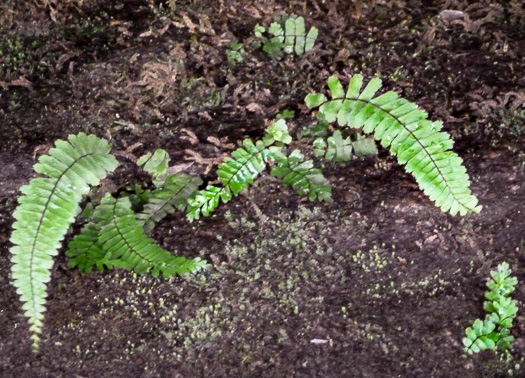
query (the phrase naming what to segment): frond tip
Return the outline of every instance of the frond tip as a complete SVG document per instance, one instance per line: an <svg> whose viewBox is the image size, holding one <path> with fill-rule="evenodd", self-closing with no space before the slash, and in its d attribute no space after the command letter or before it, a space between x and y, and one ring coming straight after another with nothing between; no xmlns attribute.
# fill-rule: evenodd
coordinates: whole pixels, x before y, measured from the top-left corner
<svg viewBox="0 0 525 378"><path fill-rule="evenodd" d="M440 131L443 123L439 121L433 122L427 119L427 113L414 103L402 98L392 91L376 96L376 92L381 88L381 80L375 76L362 91L363 77L358 74L351 77L346 93L338 78L334 76L330 77L327 83L330 90L331 101L323 93L310 94L304 99L308 108L318 108L318 118L329 123L336 122L341 126L348 126L354 128L361 128L380 142L383 147L389 147L391 153L397 157L399 163L405 165L405 170L413 175L422 191L443 211L454 215L480 212L483 206L478 206L478 199L471 194L469 177L460 157L451 150L453 143L448 133Z"/></svg>

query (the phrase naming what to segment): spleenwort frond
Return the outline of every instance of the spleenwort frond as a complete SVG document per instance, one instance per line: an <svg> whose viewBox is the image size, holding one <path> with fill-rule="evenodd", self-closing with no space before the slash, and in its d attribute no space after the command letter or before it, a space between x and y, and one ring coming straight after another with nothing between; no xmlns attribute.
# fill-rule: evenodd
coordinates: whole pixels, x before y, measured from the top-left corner
<svg viewBox="0 0 525 378"><path fill-rule="evenodd" d="M174 175L168 175L159 188L152 191L149 195L148 203L145 204L143 211L137 214L137 221L143 228L146 233L150 231L154 228L155 223L159 221L167 215L172 213L176 210L184 211L188 203L188 199L192 197L203 182L200 178L191 176L183 173L179 173Z"/></svg>
<svg viewBox="0 0 525 378"><path fill-rule="evenodd" d="M269 39L262 34L267 30L263 27L257 24L254 30L255 36L259 38L263 43L263 50L270 56L274 58L282 55L283 51L289 54L294 52L298 55L301 55L313 48L316 39L318 35L318 29L313 27L306 33L304 18L293 15L284 15L280 21L273 22L268 29L268 33L272 36Z"/></svg>
<svg viewBox="0 0 525 378"><path fill-rule="evenodd" d="M208 185L205 189L200 191L192 198L188 200L189 205L187 209L187 218L191 221L200 217L200 215L207 216L216 209L220 202L226 203L239 194L248 188L265 168L273 148L278 148L284 144L290 143L291 139L284 119L280 119L269 126L263 139L255 142L255 143L249 139L243 140L243 146L237 149L233 152L231 157L226 157L224 161L219 166L217 174L222 187Z"/></svg>
<svg viewBox="0 0 525 378"><path fill-rule="evenodd" d="M52 256L56 255L64 236L80 210L79 203L85 194L118 165L116 159L109 154L110 146L106 140L81 133L77 135L70 135L67 141L59 140L47 155L40 157L39 163L35 165L35 171L49 177L32 179L29 184L21 188L23 196L19 198L19 205L14 213L15 222L13 226L14 230L10 239L14 246L10 249L11 253L13 283L23 303L22 307L29 321L33 344L33 350L37 351L43 325L46 297L46 285L50 279L53 262Z"/></svg>
<svg viewBox="0 0 525 378"><path fill-rule="evenodd" d="M222 183L223 187L208 186L205 190L199 192L196 197L189 201L188 218L191 220L198 218L200 213L207 217L219 204L220 200L225 203L231 200L232 196L236 196L248 187L261 172L265 169L269 152L268 146L262 141L258 141L254 143L249 139L243 140L243 147L238 148L232 153L232 157L227 157L218 169L218 180Z"/></svg>
<svg viewBox="0 0 525 378"><path fill-rule="evenodd" d="M505 351L511 348L514 338L510 333L510 329L516 316L518 309L515 301L509 297L517 283L516 277L510 277L511 272L508 263L504 262L497 266L497 271L491 271L492 279L486 284L490 290L485 293L486 300L484 303L484 308L487 314L484 320L477 319L473 322L472 327L468 327L465 332L466 336L463 340L465 353L472 354L488 349Z"/></svg>
<svg viewBox="0 0 525 378"><path fill-rule="evenodd" d="M313 167L313 163L311 160L305 161L302 153L298 150L294 150L289 156L284 155L281 151L276 151L272 153L272 158L276 161L276 166L271 170L271 174L276 177L282 179L284 184L292 187L297 190L300 195L307 194L310 200L316 199L331 202L331 187L325 184L327 180L319 169Z"/></svg>
<svg viewBox="0 0 525 378"><path fill-rule="evenodd" d="M137 222L129 200L125 197L116 199L108 193L97 207L93 216L96 221L96 227L99 231L97 242L105 256L96 263L110 268L115 267L134 271L140 274L144 274L151 271L152 275L156 277L161 274L166 278L172 276L193 273L206 268L207 263L199 258L191 260L179 256L175 256L155 244L153 240L146 236L142 228ZM78 247L92 247L94 232L88 235L83 233L85 237L78 236L70 244L69 255L80 256L86 252L74 250ZM83 244L83 239L88 242Z"/></svg>
<svg viewBox="0 0 525 378"><path fill-rule="evenodd" d="M341 126L360 128L365 132L373 135L375 139L380 141L383 147L390 147L390 152L397 157L399 163L405 164L405 169L414 176L419 186L442 211L463 215L473 212L479 212L482 207L477 205L478 201L471 193L469 188L470 182L461 158L451 150L453 142L447 133L440 131L443 123L439 121L433 122L428 120L426 112L407 100L399 97L395 92L390 91L376 97L376 93L381 87L381 80L376 77L362 90L363 79L362 75L354 75L350 80L346 93L338 78L331 76L327 83L331 93L331 101L322 93L306 95L305 102L309 108L318 108L318 118L329 123L336 122Z"/></svg>

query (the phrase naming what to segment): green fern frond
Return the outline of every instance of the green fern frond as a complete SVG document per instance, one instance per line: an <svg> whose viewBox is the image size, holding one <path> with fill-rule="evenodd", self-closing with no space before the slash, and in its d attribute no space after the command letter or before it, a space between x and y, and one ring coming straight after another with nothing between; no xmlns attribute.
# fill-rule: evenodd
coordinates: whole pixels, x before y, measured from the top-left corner
<svg viewBox="0 0 525 378"><path fill-rule="evenodd" d="M504 262L498 265L497 270L490 272L492 279L486 284L490 290L485 293L485 297L489 300L484 302L484 308L487 313L485 320L476 319L473 323L472 327L468 327L465 332L467 336L462 339L465 348L465 353L472 354L484 350L489 349L505 351L511 348L514 337L510 334L510 329L517 314L518 308L515 300L510 298L510 294L514 291L514 287L517 283L517 277L510 277L511 271L507 262Z"/></svg>
<svg viewBox="0 0 525 378"><path fill-rule="evenodd" d="M200 190L193 198L188 199L187 216L187 220L192 221L199 218L201 214L206 217L210 215L218 206L221 200L225 203L229 202L232 198L231 188L227 187L220 187L209 185L204 190Z"/></svg>
<svg viewBox="0 0 525 378"><path fill-rule="evenodd" d="M427 119L427 113L415 104L401 98L392 90L374 98L381 85L381 80L375 76L362 91L363 78L361 75L354 75L350 80L347 92L335 76L330 77L327 83L330 90L332 99L328 100L324 94L319 93L306 95L305 102L309 108L318 108L318 118L327 122L337 122L341 126L362 127L364 132L373 135L375 139L380 141L383 147L390 147L390 152L397 157L400 164L405 164L406 171L412 174L425 194L443 211L463 215L481 210L476 197L471 194L469 178L459 156L451 150L453 142L447 133L441 132L442 122L432 122Z"/></svg>
<svg viewBox="0 0 525 378"><path fill-rule="evenodd" d="M276 166L271 170L271 174L276 177L282 179L284 184L292 187L297 190L300 195L307 194L310 200L316 199L331 202L331 187L325 184L326 180L319 169L313 167L312 160L304 161L304 156L299 150L295 150L288 156L284 155L281 151L273 151L271 157L276 161Z"/></svg>
<svg viewBox="0 0 525 378"><path fill-rule="evenodd" d="M146 236L142 228L137 222L134 213L131 209L131 204L128 198L124 197L117 200L108 193L93 213L99 229L99 233L97 242L106 254L99 262L109 268L116 267L134 271L140 274L145 274L149 272L156 277L161 273L165 278L177 275L197 272L207 267L207 263L199 258L191 260L179 256L175 256L156 245L152 239ZM74 252L78 257L81 253Z"/></svg>
<svg viewBox="0 0 525 378"><path fill-rule="evenodd" d="M80 133L81 134L68 136L68 141L59 140L47 155L40 157L39 163L35 165L35 171L49 177L33 179L28 185L22 187L21 191L24 195L19 198L19 205L14 213L15 222L13 226L14 230L10 239L14 246L10 249L11 253L13 285L17 288L25 315L28 319L33 342L33 350L38 352L39 335L42 331L46 299L46 285L50 279L53 262L52 256L56 255L66 232L80 210L79 205L83 195L87 194L91 186L96 186L106 175L117 167L118 163L109 152L111 148L106 140Z"/></svg>
<svg viewBox="0 0 525 378"><path fill-rule="evenodd" d="M180 173L173 175L168 175L160 187L152 191L149 195L148 203L144 205L143 211L137 214L137 223L142 226L146 234L153 229L155 224L167 215L172 213L176 210L184 211L188 204L188 199L192 197L203 182L200 178L191 176L184 173Z"/></svg>
<svg viewBox="0 0 525 378"><path fill-rule="evenodd" d="M254 143L249 139L243 140L243 147L238 148L232 153L232 157L226 157L221 165L220 163L217 173L219 182L224 186L221 188L209 186L204 190L200 191L194 198L189 201L188 214L188 220L198 219L200 213L207 217L219 204L221 198L224 203L229 201L234 196L236 196L251 185L256 177L265 169L269 151L267 144L261 140ZM273 142L273 138L269 141Z"/></svg>

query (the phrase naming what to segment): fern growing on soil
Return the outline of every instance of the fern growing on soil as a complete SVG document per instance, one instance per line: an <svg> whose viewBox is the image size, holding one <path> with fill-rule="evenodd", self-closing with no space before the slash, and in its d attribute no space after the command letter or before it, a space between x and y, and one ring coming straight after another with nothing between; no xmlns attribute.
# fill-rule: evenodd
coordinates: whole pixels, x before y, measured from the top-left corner
<svg viewBox="0 0 525 378"><path fill-rule="evenodd" d="M160 219L178 210L185 211L189 221L211 214L221 202L226 203L248 188L265 169L271 167L269 173L311 200L331 201L331 189L321 171L298 150L288 151L292 139L285 120L292 115L288 110L268 127L262 139L255 141L248 139L219 165L217 173L219 185L209 185L199 191L202 180L184 173L168 174L169 155L162 149L138 159L137 164L151 174L156 189L143 191L139 199L144 202L142 211L136 214L133 209L130 196L117 198L108 193L102 198L80 233L73 238L66 252L70 266L89 272L95 267L100 270L114 267L167 277L200 271L208 266L199 258L191 259L173 255L158 246L146 235ZM11 252L13 280L29 322L34 351L37 351L43 324L46 296L46 285L49 281L53 260L66 233L80 211L79 204L84 196L118 165L106 140L81 134L69 136L68 141L57 141L56 146L35 165L36 172L48 176L34 179L21 189L23 195L16 210ZM415 178L422 190L445 212L465 214L482 210L469 188L469 179L461 160L451 149L453 143L448 134L440 131L443 123L427 121L427 113L392 91L374 97L382 82L376 77L361 91L363 76L356 75L351 78L346 94L338 78L332 77L327 81L332 96L329 101L324 94L310 94L304 99L309 108L318 108L318 118L323 122L363 129L391 151ZM348 161L353 148L367 154L375 152L375 144L365 139L353 141L337 130L329 138L315 141L315 153L328 161ZM500 329L501 340L511 340L505 332L509 320L492 318L491 323ZM471 333L480 336L493 333L492 325L478 322ZM499 298L488 304L497 311L505 307L511 314L513 302ZM478 340L486 340L478 338L472 341L480 348Z"/></svg>
<svg viewBox="0 0 525 378"><path fill-rule="evenodd" d="M465 352L469 354L477 353L486 349L494 350L505 351L511 348L514 338L510 333L513 321L516 316L518 309L516 302L510 298L510 294L514 291L514 287L517 283L517 277L510 277L511 272L508 263L504 262L498 265L497 270L489 272L492 278L486 285L490 290L485 293L485 297L484 308L487 314L484 320L476 319L471 326L466 329L466 337L462 339L465 347Z"/></svg>
<svg viewBox="0 0 525 378"><path fill-rule="evenodd" d="M80 211L79 203L88 192L117 167L118 162L110 153L110 146L106 140L82 133L69 136L68 141L59 140L47 155L42 156L34 167L36 172L48 176L33 179L29 184L20 188L23 195L18 199L19 205L14 213L15 222L10 240L14 245L11 249L12 272L13 284L23 303L24 314L28 319L34 351L38 351L43 324L47 291L46 284L50 280L53 260L66 233ZM116 199L107 194L96 209L90 222L84 227L83 232L73 239L66 254L70 257L69 265L89 272L95 264L100 270L105 267L118 267L135 271L141 274L151 271L155 276L161 273L166 277L200 270L206 267L206 263L198 258L191 260L175 256L157 246L146 236L142 227L151 230L151 224L177 208L184 208L186 199L194 192L201 181L184 174L168 176L159 189L151 193L150 200L137 222L128 198ZM168 166L162 153L155 156L146 167L150 172L160 173Z"/></svg>
<svg viewBox="0 0 525 378"><path fill-rule="evenodd" d="M433 122L427 119L427 113L415 104L400 97L392 90L376 97L376 93L381 87L381 80L375 76L362 90L363 77L357 74L350 78L347 92L336 76L330 77L327 82L331 97L330 101L323 93L308 94L305 99L306 104L310 109L317 108L319 119L328 123L337 123L340 127L362 128L365 133L373 135L376 140L380 141L383 147L390 147L390 152L397 157L399 163L405 165L405 169L415 177L419 187L444 212L449 212L453 215L479 212L482 207L477 205L478 201L469 188L470 182L461 158L451 150L453 143L448 133L440 131L443 125L441 121Z"/></svg>

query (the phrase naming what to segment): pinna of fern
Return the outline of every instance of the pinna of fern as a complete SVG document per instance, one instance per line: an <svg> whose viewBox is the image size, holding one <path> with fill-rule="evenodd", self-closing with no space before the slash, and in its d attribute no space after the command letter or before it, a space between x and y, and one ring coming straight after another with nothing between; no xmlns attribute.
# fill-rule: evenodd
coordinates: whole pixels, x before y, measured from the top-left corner
<svg viewBox="0 0 525 378"><path fill-rule="evenodd" d="M365 133L372 134L385 148L389 147L392 154L397 157L399 163L405 165L405 170L413 175L422 191L444 212L448 212L453 215L459 214L464 215L482 210L476 197L471 194L469 177L460 157L451 150L453 143L448 133L440 131L443 125L441 121L433 122L427 119L427 113L412 102L400 97L392 90L376 97L376 93L381 87L381 80L375 76L362 90L363 79L362 75L357 74L350 78L346 93L338 78L334 76L330 77L327 82L331 97L330 101L323 93L308 94L304 100L309 108L318 108L318 118L329 123L336 123L342 127L362 128Z"/></svg>
<svg viewBox="0 0 525 378"><path fill-rule="evenodd" d="M50 281L53 259L61 245L61 241L80 210L79 204L83 196L89 192L90 187L98 185L100 180L117 167L118 163L114 157L109 154L110 146L106 140L82 133L76 135L70 135L67 141L59 140L47 155L42 155L35 167L36 172L46 176L32 179L29 184L20 188L23 195L18 199L19 205L14 213L15 222L13 226L14 230L10 239L14 246L10 249L11 255L13 284L23 303L22 307L30 325L31 338L33 342L33 351L38 351L40 335L42 331L47 291L46 284Z"/></svg>

